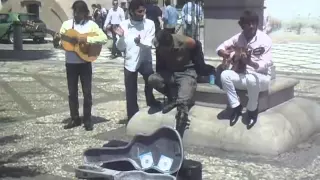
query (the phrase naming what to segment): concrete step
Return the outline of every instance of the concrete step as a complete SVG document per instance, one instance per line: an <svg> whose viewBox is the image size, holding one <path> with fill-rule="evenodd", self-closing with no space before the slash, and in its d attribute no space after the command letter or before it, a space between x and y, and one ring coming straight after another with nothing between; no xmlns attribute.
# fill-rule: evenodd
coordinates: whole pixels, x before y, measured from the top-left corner
<svg viewBox="0 0 320 180"><path fill-rule="evenodd" d="M259 105L258 107L260 112L264 111L291 99L294 97L294 88L299 82L298 80L289 78L277 77L276 79L272 80L269 91L261 92L259 96ZM212 107L219 108L224 108L228 104L227 97L226 93L216 85L211 85L207 83L199 83L195 95L195 100L197 105L202 106ZM248 99L247 92L243 90L237 90L242 105L246 106Z"/></svg>

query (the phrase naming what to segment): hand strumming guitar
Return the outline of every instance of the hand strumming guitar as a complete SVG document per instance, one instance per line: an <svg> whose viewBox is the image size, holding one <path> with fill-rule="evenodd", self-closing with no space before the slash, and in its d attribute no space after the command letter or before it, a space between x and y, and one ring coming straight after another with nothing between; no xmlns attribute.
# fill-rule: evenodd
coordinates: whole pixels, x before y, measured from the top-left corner
<svg viewBox="0 0 320 180"><path fill-rule="evenodd" d="M259 66L258 63L252 61L251 56L251 51L246 50L246 51L241 54L242 61L243 63L252 67L256 69L260 67Z"/></svg>

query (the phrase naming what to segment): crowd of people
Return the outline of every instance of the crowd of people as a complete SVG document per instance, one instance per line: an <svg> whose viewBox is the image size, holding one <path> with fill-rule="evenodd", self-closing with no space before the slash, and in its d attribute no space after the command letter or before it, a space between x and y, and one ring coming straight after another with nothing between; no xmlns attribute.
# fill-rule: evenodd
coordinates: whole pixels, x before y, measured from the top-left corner
<svg viewBox="0 0 320 180"><path fill-rule="evenodd" d="M163 15L155 4L149 3L144 0L131 0L127 10L128 16L127 19L122 8L118 6L118 0L113 0L113 6L107 14L102 28L90 18L88 6L83 0L78 0L72 5L74 17L64 22L59 33L54 39L55 48L59 46L61 34L72 28L81 33L87 33L92 32L98 35L94 37L81 37L75 40L79 43L106 44L108 40L105 31L112 32L113 43L112 56L118 56L124 53L124 81L128 122L139 110L137 95L137 79L138 73L142 74L145 84L144 90L147 106L162 108L162 113L166 113L177 107L176 120L176 128L182 136L189 120L188 113L190 108L194 103L194 95L197 88L197 76L207 76L214 73L213 68L205 64L201 42L193 37L192 33L181 34L175 33L178 14L173 6L167 0ZM243 107L240 103L235 88L247 90L249 101L247 105L248 117L248 126L254 124L258 117L258 100L259 92L267 90L270 85L272 60L271 50L272 44L270 37L258 29L259 17L255 12L245 11L241 16L239 22L242 31L224 42L217 49L217 54L225 60L221 62L224 68L221 74L221 88L227 93L229 105L233 111L229 119L233 122L241 116ZM86 62L71 52L66 52L66 68L69 93L69 100L71 120L65 127L67 129L78 126L83 122L86 130L92 130L91 112L92 100L91 94L92 74L92 66L90 62ZM184 16L183 20L187 26L199 20L193 18L196 11L203 11L192 2L187 3L183 9ZM80 76L84 97L84 103L83 110L84 116L83 120L79 119L78 82ZM166 96L168 101L164 103L156 100L153 94L153 88ZM235 58L239 62L243 63L245 68L240 71L236 68L227 68L227 63L235 65ZM154 45L156 52L156 67L154 72L151 49ZM237 54L238 48L246 50ZM98 10L102 12L102 8L96 6Z"/></svg>
<svg viewBox="0 0 320 180"><path fill-rule="evenodd" d="M202 8L200 4L200 0L188 1L183 7L181 12L182 22L183 22L180 27L178 25L179 14L177 9L176 9L175 5L171 4L171 0L165 0L164 2L165 6L161 9L158 5L158 0L146 0L145 13L144 17L152 21L155 25L155 33L159 33L159 30L164 29L172 33L176 33L178 27L180 30L183 25L184 34L190 37L195 38L199 32L198 33L199 26L197 26L203 17L203 13ZM111 49L112 59L123 55L118 51L115 45L116 39L116 35L112 30L119 25L122 21L129 18L129 13L125 3L119 4L118 0L113 0L112 5L113 7L108 11L99 4L93 4L92 7L93 12L92 15L92 20L98 24L100 28L102 28L109 38L113 40L113 44Z"/></svg>

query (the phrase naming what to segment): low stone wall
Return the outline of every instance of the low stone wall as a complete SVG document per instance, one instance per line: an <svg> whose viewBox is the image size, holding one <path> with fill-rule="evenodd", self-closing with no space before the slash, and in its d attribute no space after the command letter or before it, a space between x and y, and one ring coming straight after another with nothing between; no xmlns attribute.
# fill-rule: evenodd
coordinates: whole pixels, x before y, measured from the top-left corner
<svg viewBox="0 0 320 180"><path fill-rule="evenodd" d="M236 151L260 154L269 155L278 155L293 148L298 144L306 140L311 136L320 131L320 106L315 102L310 100L299 98L295 98L259 114L257 123L249 130L246 127L240 120L233 126L230 126L229 121L221 117L222 109L197 106L191 108L189 117L191 120L190 128L185 133L183 140L185 144L200 146L211 148L217 148L229 151ZM164 125L171 126L175 126L175 117L176 109L166 114L160 112L153 114L148 113L148 108L140 110L130 121L127 127L127 134L132 135L139 133L150 133Z"/></svg>
<svg viewBox="0 0 320 180"><path fill-rule="evenodd" d="M271 82L269 91L261 92L259 96L259 111L261 112L280 104L293 98L294 96L294 87L300 82L296 79L284 78L280 77L275 79ZM227 97L226 93L216 85L211 85L207 83L199 83L195 95L195 100L197 105L212 107L220 107L224 105L228 104ZM241 100L241 104L246 105L248 100L247 92L242 90L238 90L238 94Z"/></svg>

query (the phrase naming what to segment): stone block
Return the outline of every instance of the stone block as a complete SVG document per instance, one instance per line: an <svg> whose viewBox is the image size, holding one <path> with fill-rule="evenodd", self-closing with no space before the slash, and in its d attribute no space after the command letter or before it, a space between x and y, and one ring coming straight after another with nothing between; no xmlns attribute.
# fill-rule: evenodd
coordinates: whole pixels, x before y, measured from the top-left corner
<svg viewBox="0 0 320 180"><path fill-rule="evenodd" d="M294 97L294 88L299 82L298 80L294 79L279 77L273 80L272 80L269 91L261 92L259 96L259 111L261 112L266 110L275 106L291 99ZM207 82L203 84L198 84L197 90L195 94L195 98L196 104L201 106L218 107L225 107L224 105L228 104L227 97L226 93L221 89L217 86L208 84ZM237 90L238 94L240 98L241 104L246 105L248 100L247 92L243 90Z"/></svg>
<svg viewBox="0 0 320 180"><path fill-rule="evenodd" d="M257 154L270 155L277 155L287 151L293 148L300 143L306 140L311 136L320 131L320 105L314 101L301 98L293 98L293 99L259 114L257 122L249 131L240 119L232 128L229 124L229 120L218 119L218 114L223 110L215 108L203 107L195 105L190 111L190 118L191 122L190 127L185 133L183 140L184 143L197 146L201 146L209 148L217 148L229 151L237 151ZM148 108L140 110L130 121L127 127L127 134L132 135L139 133L151 133L163 125L172 126L175 124L175 117L176 109L166 114L160 112L153 114L148 114Z"/></svg>

